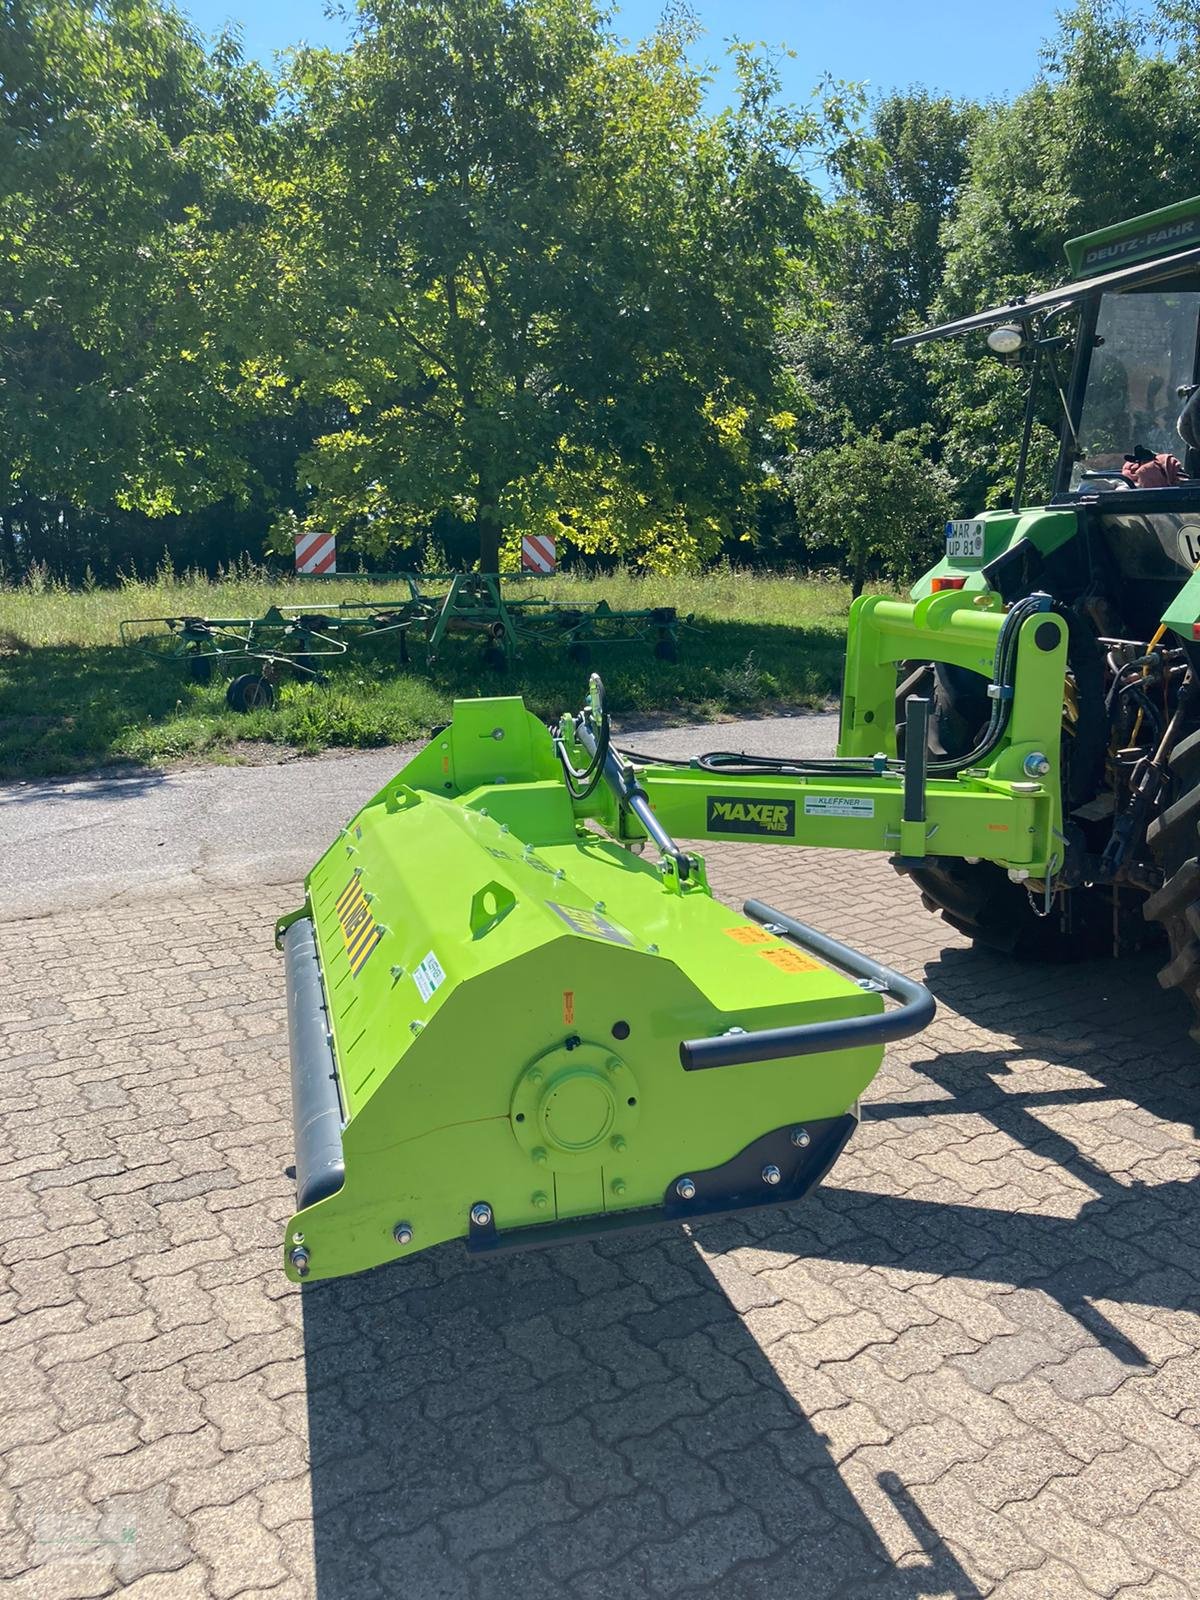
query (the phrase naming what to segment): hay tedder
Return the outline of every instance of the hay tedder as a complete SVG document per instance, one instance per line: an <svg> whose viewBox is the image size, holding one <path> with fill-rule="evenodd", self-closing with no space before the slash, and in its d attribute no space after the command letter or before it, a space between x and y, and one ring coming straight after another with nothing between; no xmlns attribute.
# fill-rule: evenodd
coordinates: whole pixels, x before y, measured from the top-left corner
<svg viewBox="0 0 1200 1600"><path fill-rule="evenodd" d="M308 876L304 904L277 927L287 969L298 1202L283 1245L288 1275L315 1280L355 1271L458 1237L479 1253L657 1220L678 1222L800 1197L827 1172L855 1127L857 1100L880 1066L884 1044L925 1027L934 1003L921 986L758 901L736 915L711 898L696 840L796 844L878 851L918 884L927 905L973 938L1037 960L1122 952L1158 938L1171 947L1159 981L1200 1002L1200 199L1070 242L1072 282L916 336L987 335L994 352L1027 368L1030 396L1012 507L948 525L945 558L916 584L910 602L865 596L851 608L837 756L793 761L722 752L681 762L643 757L614 745L596 677L583 710L547 729L513 697L458 702L453 719L349 824ZM1047 505L1023 505L1025 466L1042 396L1059 395L1064 412L1056 491ZM1073 347L1070 375L1055 365Z"/></svg>
<svg viewBox="0 0 1200 1600"><path fill-rule="evenodd" d="M280 677L322 682L328 670L353 649L376 642L395 646L397 666L410 664L410 640L422 643L428 665L439 659L452 641L473 640L480 646L484 665L502 673L526 650L561 650L575 663L589 662L593 650L628 644L650 644L656 659L676 660L679 627L690 624L671 607L615 608L603 599L565 604L536 593L524 575L452 573L427 575L397 574L401 592L393 598L268 607L260 616L218 618L195 615L130 618L119 623L122 644L160 663L183 670L196 682L209 683L215 670L235 669L225 692L229 709L243 713L271 707Z"/></svg>

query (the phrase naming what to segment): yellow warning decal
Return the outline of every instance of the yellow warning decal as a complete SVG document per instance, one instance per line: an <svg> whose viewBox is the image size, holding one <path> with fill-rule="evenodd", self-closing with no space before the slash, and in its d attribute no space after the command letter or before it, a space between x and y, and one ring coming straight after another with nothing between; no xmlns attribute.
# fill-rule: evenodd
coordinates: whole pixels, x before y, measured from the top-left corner
<svg viewBox="0 0 1200 1600"><path fill-rule="evenodd" d="M780 970L787 973L796 973L822 970L820 963L791 948L778 947L770 950L764 950L759 953Z"/></svg>
<svg viewBox="0 0 1200 1600"><path fill-rule="evenodd" d="M725 933L737 943L750 946L772 942L772 936L759 927L748 925L725 928Z"/></svg>
<svg viewBox="0 0 1200 1600"><path fill-rule="evenodd" d="M336 910L343 937L352 976L357 977L383 934L383 928L374 922L360 882L359 872L357 870L336 902Z"/></svg>

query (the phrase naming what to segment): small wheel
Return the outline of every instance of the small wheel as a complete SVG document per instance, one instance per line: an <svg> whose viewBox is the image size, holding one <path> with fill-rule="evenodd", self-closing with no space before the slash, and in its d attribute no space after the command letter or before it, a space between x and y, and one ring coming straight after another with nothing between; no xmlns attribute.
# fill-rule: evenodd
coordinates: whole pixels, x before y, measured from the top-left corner
<svg viewBox="0 0 1200 1600"><path fill-rule="evenodd" d="M266 678L252 673L239 675L231 681L227 689L226 702L229 709L243 714L262 709L269 709L273 706L275 697L273 686Z"/></svg>
<svg viewBox="0 0 1200 1600"><path fill-rule="evenodd" d="M188 653L187 666L188 674L193 681L200 684L206 684L211 681L212 673L212 656L192 651Z"/></svg>
<svg viewBox="0 0 1200 1600"><path fill-rule="evenodd" d="M678 657L677 643L674 638L659 638L654 644L653 653L656 658L666 661L676 661Z"/></svg>
<svg viewBox="0 0 1200 1600"><path fill-rule="evenodd" d="M568 659L579 664L587 664L591 658L591 651L587 644L579 642L573 642L568 646L567 653Z"/></svg>
<svg viewBox="0 0 1200 1600"><path fill-rule="evenodd" d="M502 673L508 669L508 661L506 653L500 646L492 645L483 650L483 661L485 666L494 671Z"/></svg>

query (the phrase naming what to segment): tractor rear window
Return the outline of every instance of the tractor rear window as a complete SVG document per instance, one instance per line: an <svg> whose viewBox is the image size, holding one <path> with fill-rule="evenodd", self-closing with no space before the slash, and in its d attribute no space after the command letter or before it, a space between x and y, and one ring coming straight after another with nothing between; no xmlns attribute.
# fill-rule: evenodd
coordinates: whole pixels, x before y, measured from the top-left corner
<svg viewBox="0 0 1200 1600"><path fill-rule="evenodd" d="M1183 452L1175 422L1183 403L1176 393L1179 386L1192 382L1195 369L1200 290L1158 289L1103 296L1096 331L1100 344L1093 350L1079 425L1079 459L1072 475L1073 490L1089 480L1098 488L1105 488L1103 478L1120 479L1124 457L1141 447L1153 454L1165 451L1182 457Z"/></svg>

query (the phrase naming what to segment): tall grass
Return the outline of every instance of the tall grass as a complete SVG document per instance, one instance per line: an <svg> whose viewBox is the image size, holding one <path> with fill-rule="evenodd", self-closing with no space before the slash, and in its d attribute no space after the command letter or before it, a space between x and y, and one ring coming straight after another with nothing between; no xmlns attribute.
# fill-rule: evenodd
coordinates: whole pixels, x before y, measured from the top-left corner
<svg viewBox="0 0 1200 1600"><path fill-rule="evenodd" d="M275 709L241 717L225 708L227 677L252 668L239 661L208 684L195 683L177 667L120 645L121 619L162 616L254 617L273 605L334 606L340 599L392 602L404 592L396 580L279 578L247 562L212 578L163 566L153 579L68 589L37 568L20 586L0 587L0 775L61 773L119 758L147 761L235 757L246 741L272 741L310 752L333 745L368 746L420 737L449 714L454 696L521 692L532 709L549 716L581 700L589 668L567 659L565 650L531 645L511 672L498 675L487 667L476 639L451 638L436 664L426 664L418 642L409 666L400 665L394 636L355 649L334 664L324 685L282 674ZM603 598L615 609L673 606L692 623L680 632L678 661L658 661L646 644L597 647L591 664L604 675L610 707L628 722L650 713L680 719L822 704L838 689L849 598L846 586L832 579L764 574L722 566L702 574L662 577L619 571L602 577L568 574L521 583L518 593L580 606Z"/></svg>

